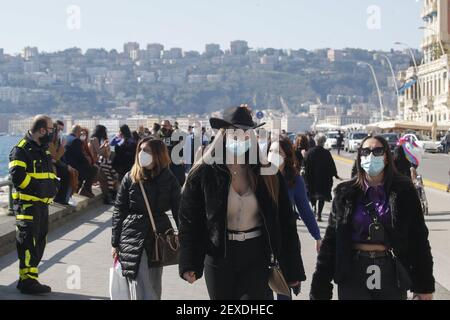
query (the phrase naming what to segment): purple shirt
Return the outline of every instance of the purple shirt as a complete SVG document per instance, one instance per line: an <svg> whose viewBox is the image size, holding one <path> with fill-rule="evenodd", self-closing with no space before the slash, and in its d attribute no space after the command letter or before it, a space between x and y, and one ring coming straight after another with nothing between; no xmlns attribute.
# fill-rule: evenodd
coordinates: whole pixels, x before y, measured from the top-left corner
<svg viewBox="0 0 450 320"><path fill-rule="evenodd" d="M382 224L386 229L391 223L392 218L388 198L384 189L383 185L372 187L366 186L365 194L369 200L373 202L378 216L378 222ZM356 243L371 243L367 239L368 237L369 227L373 222L369 214L365 211L363 199L359 199L356 205L356 209L353 216L352 223L352 240Z"/></svg>

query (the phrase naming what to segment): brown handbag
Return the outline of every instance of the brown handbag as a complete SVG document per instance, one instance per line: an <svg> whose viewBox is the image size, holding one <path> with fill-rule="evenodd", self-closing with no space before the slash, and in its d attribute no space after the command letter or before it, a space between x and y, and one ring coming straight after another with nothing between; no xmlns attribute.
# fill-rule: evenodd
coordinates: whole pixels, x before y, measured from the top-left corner
<svg viewBox="0 0 450 320"><path fill-rule="evenodd" d="M177 265L179 258L179 242L178 235L173 228L168 229L165 233L160 233L157 231L154 219L148 199L142 182L139 182L140 187L151 223L153 233L155 237L154 246L154 250L150 254L149 261L152 266L159 266L161 267L166 266Z"/></svg>
<svg viewBox="0 0 450 320"><path fill-rule="evenodd" d="M277 294L286 296L291 297L291 290L284 277L278 262L275 258L273 254L271 256L270 272L269 277L269 281L268 283L271 290Z"/></svg>

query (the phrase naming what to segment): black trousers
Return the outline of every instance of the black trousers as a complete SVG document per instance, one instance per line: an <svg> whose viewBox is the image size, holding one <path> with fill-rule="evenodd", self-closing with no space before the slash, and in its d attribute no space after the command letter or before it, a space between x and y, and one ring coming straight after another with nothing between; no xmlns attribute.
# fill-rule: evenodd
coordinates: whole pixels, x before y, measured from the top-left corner
<svg viewBox="0 0 450 320"><path fill-rule="evenodd" d="M20 205L18 212L16 212L16 244L19 261L19 274L21 280L30 279L38 279L38 266L43 256L47 241L49 212L47 205L36 204L30 205Z"/></svg>
<svg viewBox="0 0 450 320"><path fill-rule="evenodd" d="M273 300L273 293L268 285L268 281L269 271L268 267L269 261L269 255L267 249L267 243L263 237L259 237L242 242L234 241L227 241L227 253L225 258L215 258L210 256L206 256L205 263L205 279L209 296L211 300Z"/></svg>
<svg viewBox="0 0 450 320"><path fill-rule="evenodd" d="M87 167L83 170L79 170L79 187L80 191L83 191L92 192L92 185L96 180L98 173L98 168L95 166L90 166L88 167Z"/></svg>
<svg viewBox="0 0 450 320"><path fill-rule="evenodd" d="M61 204L67 204L68 202L68 198L67 196L70 184L70 175L68 167L64 162L58 161L55 165L57 173L57 177L60 178L60 182L58 192L56 196L55 197L54 201Z"/></svg>
<svg viewBox="0 0 450 320"><path fill-rule="evenodd" d="M377 259L354 256L350 270L348 274L352 276L343 282L338 284L338 296L339 300L406 300L408 291L398 288L396 271L394 262L391 257L375 258ZM378 278L379 282L377 283Z"/></svg>

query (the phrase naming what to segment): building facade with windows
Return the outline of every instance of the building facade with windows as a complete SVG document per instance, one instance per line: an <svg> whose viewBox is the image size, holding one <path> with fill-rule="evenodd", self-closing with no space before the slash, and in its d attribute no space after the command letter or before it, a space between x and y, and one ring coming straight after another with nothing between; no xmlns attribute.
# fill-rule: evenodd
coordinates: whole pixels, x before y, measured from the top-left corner
<svg viewBox="0 0 450 320"><path fill-rule="evenodd" d="M424 36L421 45L423 53L423 58L421 62L416 65L411 66L408 70L400 72L400 79L404 84L400 91L399 106L403 113L403 119L409 121L424 122L441 127L450 126L449 66L450 40L450 0L424 0L422 12L423 25Z"/></svg>

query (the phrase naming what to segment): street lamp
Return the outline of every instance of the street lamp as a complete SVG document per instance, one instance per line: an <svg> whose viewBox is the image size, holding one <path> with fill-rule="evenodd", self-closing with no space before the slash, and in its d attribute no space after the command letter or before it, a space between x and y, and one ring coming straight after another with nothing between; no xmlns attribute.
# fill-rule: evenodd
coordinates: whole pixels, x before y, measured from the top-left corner
<svg viewBox="0 0 450 320"><path fill-rule="evenodd" d="M393 68L392 63L388 56L384 54L380 54L380 56L384 58L388 63L392 76L396 92L397 100L397 110L399 116L401 113L399 101L399 90L397 81L395 73Z"/></svg>
<svg viewBox="0 0 450 320"><path fill-rule="evenodd" d="M408 51L413 61L416 72L417 74L418 70L418 67L416 59L414 54L411 48L408 44L400 42L396 42L393 44L398 45L400 45L405 47Z"/></svg>
<svg viewBox="0 0 450 320"><path fill-rule="evenodd" d="M388 63L388 65L390 69L393 79L396 92L397 96L399 95L399 90L398 85L392 63L388 56L384 54L379 54L379 56L383 57Z"/></svg>
<svg viewBox="0 0 450 320"><path fill-rule="evenodd" d="M368 63L359 61L357 64L359 66L368 66L371 71L375 84L376 87L379 100L381 117L381 121L384 121L384 110L381 93L376 75L375 71L372 65Z"/></svg>
<svg viewBox="0 0 450 320"><path fill-rule="evenodd" d="M414 64L416 77L417 83L417 96L418 100L421 100L422 96L422 92L419 78L418 73L418 67L416 59L414 54L411 48L408 44L400 42L396 42L393 44L404 46L408 51L411 57Z"/></svg>
<svg viewBox="0 0 450 320"><path fill-rule="evenodd" d="M427 30L432 31L437 37L437 33L436 30L430 27L427 27L423 26L418 28L420 30ZM438 40L442 54L443 55L445 55L445 50L443 46L442 40L440 39L438 39L439 41Z"/></svg>

